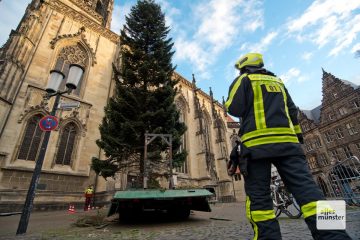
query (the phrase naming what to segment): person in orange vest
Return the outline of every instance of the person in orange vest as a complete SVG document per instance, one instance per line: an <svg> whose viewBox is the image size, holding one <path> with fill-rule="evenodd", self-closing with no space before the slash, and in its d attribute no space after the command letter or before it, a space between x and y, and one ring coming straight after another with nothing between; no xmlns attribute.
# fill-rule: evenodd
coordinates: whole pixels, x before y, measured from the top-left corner
<svg viewBox="0 0 360 240"><path fill-rule="evenodd" d="M91 202L91 200L93 196L94 190L93 191L93 187L94 186L90 185L86 188L85 193L85 200L84 211L86 211L90 208Z"/></svg>

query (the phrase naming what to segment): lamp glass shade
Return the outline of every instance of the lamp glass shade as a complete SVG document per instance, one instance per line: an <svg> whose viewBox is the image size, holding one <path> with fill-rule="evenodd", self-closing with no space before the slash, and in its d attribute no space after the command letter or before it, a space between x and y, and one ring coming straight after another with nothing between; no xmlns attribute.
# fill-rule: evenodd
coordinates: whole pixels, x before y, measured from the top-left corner
<svg viewBox="0 0 360 240"><path fill-rule="evenodd" d="M82 76L84 72L84 70L80 65L72 64L70 65L69 74L67 80L66 86L70 89L76 89Z"/></svg>
<svg viewBox="0 0 360 240"><path fill-rule="evenodd" d="M60 85L64 78L64 74L59 71L55 70L52 70L50 73L50 78L48 84L46 88L46 92L51 93L55 93L58 89Z"/></svg>

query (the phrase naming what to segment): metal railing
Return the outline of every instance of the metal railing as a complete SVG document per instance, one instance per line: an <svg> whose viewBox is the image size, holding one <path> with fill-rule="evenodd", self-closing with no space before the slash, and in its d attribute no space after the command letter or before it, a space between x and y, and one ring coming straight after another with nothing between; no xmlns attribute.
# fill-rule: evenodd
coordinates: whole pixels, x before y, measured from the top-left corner
<svg viewBox="0 0 360 240"><path fill-rule="evenodd" d="M325 168L323 168L321 173L315 174L313 175L316 182L324 194L327 199L344 199L347 205L351 205L360 206L360 161L355 155L349 158L342 161L339 161Z"/></svg>

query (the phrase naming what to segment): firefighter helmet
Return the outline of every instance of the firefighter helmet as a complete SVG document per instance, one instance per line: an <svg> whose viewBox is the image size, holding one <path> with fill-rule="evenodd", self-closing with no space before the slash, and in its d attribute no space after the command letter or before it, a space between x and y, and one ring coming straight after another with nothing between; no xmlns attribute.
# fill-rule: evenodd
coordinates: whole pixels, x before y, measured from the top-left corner
<svg viewBox="0 0 360 240"><path fill-rule="evenodd" d="M248 53L243 56L235 63L235 67L240 70L245 67L247 66L262 67L264 66L262 55L258 53Z"/></svg>

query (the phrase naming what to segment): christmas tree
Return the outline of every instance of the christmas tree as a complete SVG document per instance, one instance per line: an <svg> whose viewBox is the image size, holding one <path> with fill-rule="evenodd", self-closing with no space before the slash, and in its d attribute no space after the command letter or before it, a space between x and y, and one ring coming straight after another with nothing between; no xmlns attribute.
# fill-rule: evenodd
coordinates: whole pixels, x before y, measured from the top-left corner
<svg viewBox="0 0 360 240"><path fill-rule="evenodd" d="M105 178L113 176L116 172L126 169L137 169L139 176L143 178L144 160L144 133L167 134L172 134L173 166L179 166L186 157L186 152L178 152L181 142L181 137L187 129L184 123L179 122L179 112L176 108L174 101L177 91L175 86L178 81L173 78L174 67L171 60L174 53L172 39L167 37L170 30L165 23L165 17L159 5L152 0L139 0L136 5L132 7L121 33L120 66L118 70L114 65L114 72L116 84L114 93L105 109L105 116L100 127L101 139L97 140L97 145L104 150L107 160L93 158L92 167L96 172ZM164 159L165 153L169 150L167 145L158 137L148 147L148 154L146 168L153 178L162 174L168 165Z"/></svg>

